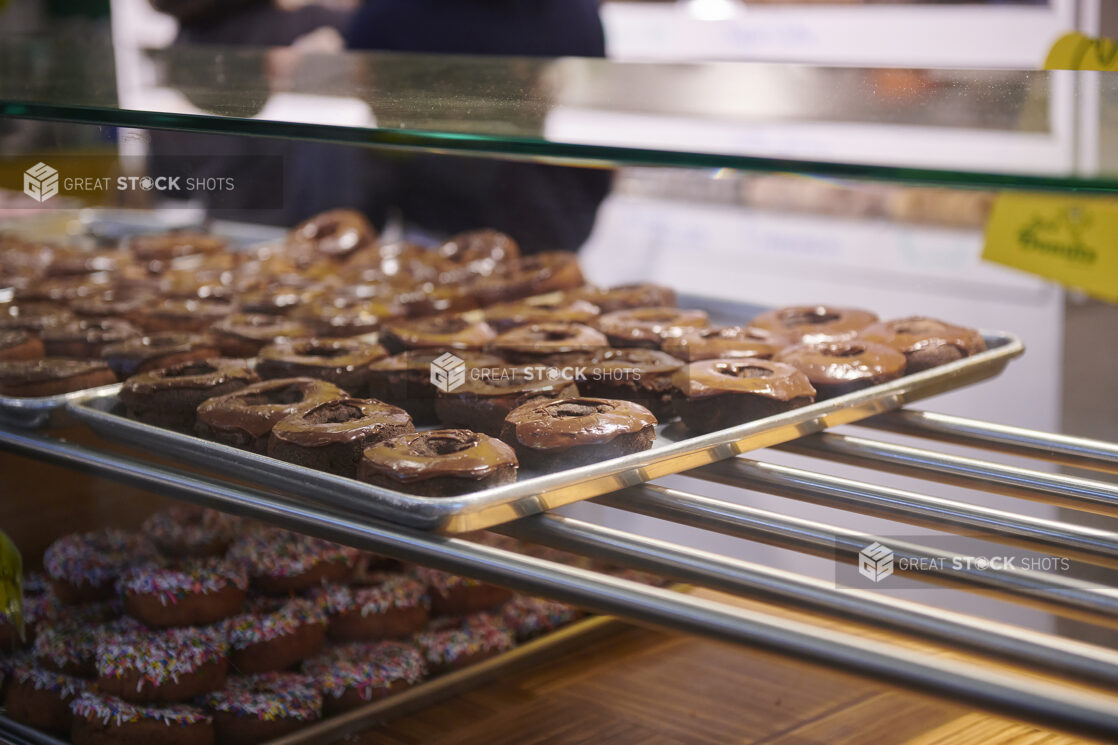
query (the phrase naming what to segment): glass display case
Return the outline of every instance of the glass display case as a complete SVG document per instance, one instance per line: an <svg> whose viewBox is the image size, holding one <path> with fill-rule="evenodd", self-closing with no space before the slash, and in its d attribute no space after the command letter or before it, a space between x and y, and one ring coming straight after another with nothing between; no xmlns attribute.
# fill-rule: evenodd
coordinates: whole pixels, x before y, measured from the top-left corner
<svg viewBox="0 0 1118 745"><path fill-rule="evenodd" d="M987 260L990 217L1015 195L1043 196L1052 210L1117 209L1118 171L1111 134L1118 98L1116 75L1068 71L816 66L802 64L450 57L384 53L311 54L294 49L179 47L143 51L87 40L20 38L0 47L0 235L111 253L152 232L208 231L248 258L160 267L164 289L180 281L206 302L299 243L296 225L334 207L358 210L372 220L377 277L334 257L299 269L336 289L374 287L376 302L458 311L439 282L402 284L412 244L440 252L460 232L491 227L515 238L528 263L575 250L586 281L604 287L641 283L674 289L681 307L703 308L717 324L746 326L763 310L785 306L871 309L887 320L930 315L982 330L986 351L805 408L699 435L660 429L655 449L501 485L482 522L423 523L380 508L393 495L341 477L331 482L268 456L126 424L115 386L38 404L7 395L0 433L4 473L0 522L31 563L62 532L137 523L169 497L653 626L761 650L962 705L977 714L1107 740L1118 734L1112 569L1118 556L1118 417L1113 398L1118 316L1094 283L1079 289ZM10 260L2 256L8 310L43 288L42 277ZM342 737L387 716L379 709L324 720L306 742ZM705 588L694 594L637 580L644 572ZM1100 243L1099 273L1112 271L1118 245ZM470 496L443 496L438 509L465 514ZM141 279L110 269L96 274L114 287ZM1060 15L1067 4L1052 1L1028 10ZM483 540L465 530L482 526L506 537ZM62 481L65 469L97 477ZM378 317L362 333L392 328Z"/></svg>

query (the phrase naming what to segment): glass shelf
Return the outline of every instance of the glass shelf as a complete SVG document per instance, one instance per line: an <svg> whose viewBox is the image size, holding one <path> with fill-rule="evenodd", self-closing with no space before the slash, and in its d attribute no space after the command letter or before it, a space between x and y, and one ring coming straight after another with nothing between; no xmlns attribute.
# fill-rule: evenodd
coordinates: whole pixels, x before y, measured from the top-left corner
<svg viewBox="0 0 1118 745"><path fill-rule="evenodd" d="M95 42L77 46L40 38L6 42L0 53L0 113L4 115L145 128L160 128L411 148L583 165L649 165L797 172L828 176L948 184L981 188L1013 187L1118 191L1118 167L1102 168L1082 151L1082 91L1090 74L1096 107L1112 111L1118 101L1118 75L1070 72L880 69L743 63L653 64L581 59L476 58L379 53L307 56L291 49L173 48L130 55Z"/></svg>

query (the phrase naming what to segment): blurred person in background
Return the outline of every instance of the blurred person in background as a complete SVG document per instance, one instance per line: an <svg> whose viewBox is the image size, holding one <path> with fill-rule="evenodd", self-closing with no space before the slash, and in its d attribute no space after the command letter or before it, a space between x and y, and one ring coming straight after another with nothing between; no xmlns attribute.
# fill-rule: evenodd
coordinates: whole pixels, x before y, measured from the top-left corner
<svg viewBox="0 0 1118 745"><path fill-rule="evenodd" d="M438 236L488 226L506 232L516 239L525 253L553 250L577 250L591 233L599 205L608 193L613 174L603 170L503 161L490 158L419 154L390 159L370 153L369 169L389 180L388 193L375 196L373 202L362 205L376 222L383 223L387 207L398 207L407 223ZM605 57L605 40L597 0L368 0L354 13L346 37L349 48L403 52L540 58L570 56ZM513 93L521 82L526 89L540 82L531 78L543 66L504 64L493 67L497 91ZM548 106L539 111L504 111L499 122L506 125L508 116L527 117L514 122L515 134L541 137ZM477 88L483 95L490 81L468 80L469 67L460 81L442 81L453 98L456 83Z"/></svg>

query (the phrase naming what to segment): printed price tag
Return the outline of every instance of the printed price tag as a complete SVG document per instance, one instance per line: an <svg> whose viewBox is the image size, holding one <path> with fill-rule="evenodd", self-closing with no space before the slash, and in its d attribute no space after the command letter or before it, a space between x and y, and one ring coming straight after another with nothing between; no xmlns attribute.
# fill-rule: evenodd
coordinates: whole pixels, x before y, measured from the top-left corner
<svg viewBox="0 0 1118 745"><path fill-rule="evenodd" d="M1082 70L1113 71L1118 70L1118 43L1105 37L1091 38L1079 32L1073 32L1064 35L1052 46L1043 68L1049 70Z"/></svg>
<svg viewBox="0 0 1118 745"><path fill-rule="evenodd" d="M998 196L987 224L983 258L1045 277L1111 302L1118 302L1118 199L1007 192Z"/></svg>

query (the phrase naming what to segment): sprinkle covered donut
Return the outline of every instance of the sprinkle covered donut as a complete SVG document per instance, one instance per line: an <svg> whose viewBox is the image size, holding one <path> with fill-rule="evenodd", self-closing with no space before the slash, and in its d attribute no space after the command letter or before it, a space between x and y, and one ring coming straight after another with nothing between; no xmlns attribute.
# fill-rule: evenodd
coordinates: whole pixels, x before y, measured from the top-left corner
<svg viewBox="0 0 1118 745"><path fill-rule="evenodd" d="M104 639L111 638L119 634L143 630L144 626L131 618L126 617L100 624L91 624L79 621L70 621L47 627L40 631L32 648L32 653L38 664L48 669L76 677L93 678L97 676L96 657L97 646Z"/></svg>
<svg viewBox="0 0 1118 745"><path fill-rule="evenodd" d="M427 674L427 668L422 655L417 648L408 643L390 642L344 644L331 648L322 654L303 663L302 670L312 677L323 694L323 706L326 714L335 715L383 698L411 687L424 679Z"/></svg>
<svg viewBox="0 0 1118 745"><path fill-rule="evenodd" d="M230 645L229 658L234 669L245 674L283 670L319 652L325 642L326 613L316 602L305 598L295 598L270 611L237 615L221 624Z"/></svg>
<svg viewBox="0 0 1118 745"><path fill-rule="evenodd" d="M426 583L406 574L386 574L369 576L370 586L352 587L337 584L329 585L315 591L315 597L319 599L329 616L328 634L335 639L346 641L372 640L403 637L421 630L429 619L430 600Z"/></svg>
<svg viewBox="0 0 1118 745"><path fill-rule="evenodd" d="M419 580L426 584L430 595L432 612L437 615L464 615L494 608L511 599L514 594L509 590L469 578L429 568L419 568L416 573Z"/></svg>
<svg viewBox="0 0 1118 745"><path fill-rule="evenodd" d="M507 629L513 633L518 641L523 641L552 631L577 619L582 614L578 609L570 605L556 601L523 595L518 595L495 612Z"/></svg>
<svg viewBox="0 0 1118 745"><path fill-rule="evenodd" d="M66 604L76 604L105 600L111 597L116 579L129 568L157 558L156 547L146 536L115 529L108 529L94 532L72 534L56 540L44 553L44 565L56 595Z"/></svg>
<svg viewBox="0 0 1118 745"><path fill-rule="evenodd" d="M241 537L230 547L227 557L232 561L243 563L255 588L267 594L284 595L302 591L329 581L337 581L348 575L357 557L358 550L320 539L276 528L266 528Z"/></svg>
<svg viewBox="0 0 1118 745"><path fill-rule="evenodd" d="M242 565L231 562L213 559L180 562L169 566L150 564L128 570L117 582L117 591L121 595L125 613L149 626L158 628L184 626L208 625L237 614L242 608L248 588L248 576Z"/></svg>
<svg viewBox="0 0 1118 745"><path fill-rule="evenodd" d="M190 505L176 505L153 514L143 524L141 529L156 545L162 553L176 557L198 557L219 555L225 552L236 536L242 522L238 517L217 511Z"/></svg>
<svg viewBox="0 0 1118 745"><path fill-rule="evenodd" d="M212 745L214 738L212 718L202 709L189 705L149 706L130 703L106 694L86 691L73 700L70 707L75 719L71 735L74 745L127 745L139 743L158 743L162 745Z"/></svg>
<svg viewBox="0 0 1118 745"><path fill-rule="evenodd" d="M515 640L511 631L488 614L465 619L460 626L426 631L416 635L413 640L420 649L431 672L447 672L462 668L509 650L515 646Z"/></svg>
<svg viewBox="0 0 1118 745"><path fill-rule="evenodd" d="M69 705L72 699L86 689L88 681L27 664L14 666L11 680L6 689L4 703L8 716L18 722L35 728L63 734L69 733L73 718Z"/></svg>
<svg viewBox="0 0 1118 745"><path fill-rule="evenodd" d="M138 703L166 703L186 700L221 687L226 679L228 645L219 628L176 628L159 632L126 633L101 637L96 646L97 685L101 691L128 701Z"/></svg>
<svg viewBox="0 0 1118 745"><path fill-rule="evenodd" d="M273 672L248 676L230 678L225 688L201 697L197 702L211 712L214 722L217 745L250 745L274 739L299 729L322 718L322 696L310 677L298 674Z"/></svg>

